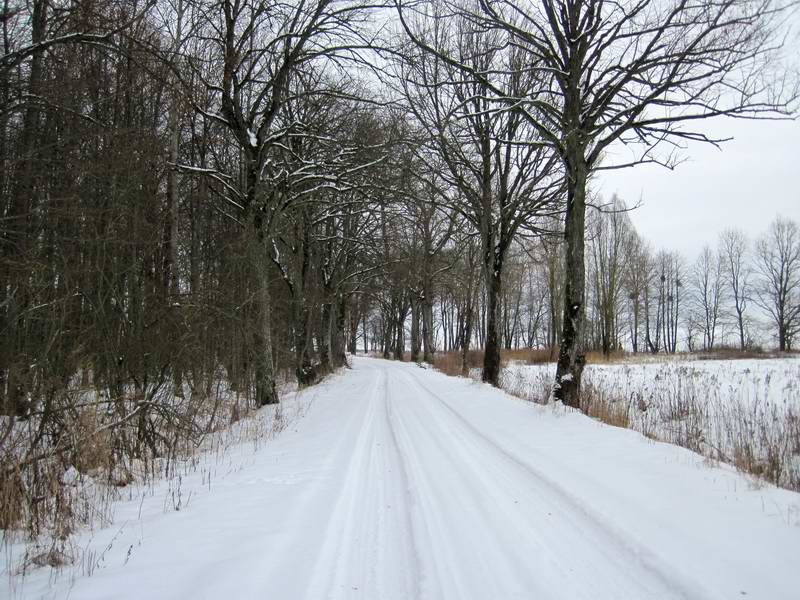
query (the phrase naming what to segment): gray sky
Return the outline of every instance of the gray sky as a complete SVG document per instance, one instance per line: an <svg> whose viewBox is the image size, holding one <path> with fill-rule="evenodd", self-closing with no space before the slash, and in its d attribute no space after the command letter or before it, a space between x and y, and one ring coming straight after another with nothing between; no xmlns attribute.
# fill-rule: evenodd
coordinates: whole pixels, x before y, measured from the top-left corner
<svg viewBox="0 0 800 600"><path fill-rule="evenodd" d="M640 165L632 168L602 172L595 181L595 187L607 199L615 192L631 206L641 199L642 206L630 214L639 233L657 248L680 250L691 262L706 242L714 246L720 232L727 227L741 228L752 238L763 232L778 213L800 222L800 121L747 121L723 119L707 126L706 130L716 135L735 138L718 149L709 145L693 143L682 153L686 160L672 171L656 165Z"/></svg>
<svg viewBox="0 0 800 600"><path fill-rule="evenodd" d="M643 206L631 212L631 218L640 234L658 249L679 250L691 263L705 244L716 245L719 232L728 227L741 228L752 240L763 232L779 213L800 223L800 121L747 121L726 118L708 121L701 127L691 127L715 137L734 138L718 147L693 142L681 154L685 161L672 171L657 165L641 165L626 169L601 172L593 182L594 188L607 198L616 193L631 206L640 200ZM783 61L791 71L800 72L800 7L784 20L788 29L783 52ZM608 163L630 161L631 153L621 147L617 156L609 156Z"/></svg>

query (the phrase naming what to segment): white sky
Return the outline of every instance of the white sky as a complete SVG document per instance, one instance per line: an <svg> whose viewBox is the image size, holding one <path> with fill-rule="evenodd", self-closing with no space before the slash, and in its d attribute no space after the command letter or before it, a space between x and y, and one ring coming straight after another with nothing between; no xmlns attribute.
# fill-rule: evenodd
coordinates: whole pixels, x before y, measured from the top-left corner
<svg viewBox="0 0 800 600"><path fill-rule="evenodd" d="M705 243L715 247L720 232L729 227L741 228L752 239L763 233L779 213L800 223L800 121L747 121L726 118L711 120L701 127L691 127L718 138L734 138L719 149L707 144L692 143L681 153L685 161L672 171L657 165L641 165L626 169L600 172L592 184L607 200L615 192L631 206L641 199L642 207L631 212L631 218L640 234L658 249L679 250L691 264ZM786 17L787 34L783 50L783 61L791 72L800 73L800 7ZM623 148L616 160L610 155L608 163L623 162L632 155Z"/></svg>
<svg viewBox="0 0 800 600"><path fill-rule="evenodd" d="M631 213L632 220L640 234L658 249L678 250L691 262L705 243L715 246L719 233L727 227L736 227L745 231L752 239L761 234L778 213L800 223L800 121L747 121L724 119L709 125L706 129L716 135L735 138L718 148L693 142L682 154L687 160L672 171L657 165L641 165L626 169L601 172L593 184L606 200L615 192L631 206L641 199L642 206Z"/></svg>

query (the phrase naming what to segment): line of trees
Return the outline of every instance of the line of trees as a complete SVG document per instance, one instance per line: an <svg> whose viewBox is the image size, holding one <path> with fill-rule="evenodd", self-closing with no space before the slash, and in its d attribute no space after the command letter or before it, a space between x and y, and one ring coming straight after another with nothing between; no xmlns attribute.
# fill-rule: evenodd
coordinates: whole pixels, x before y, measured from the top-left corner
<svg viewBox="0 0 800 600"><path fill-rule="evenodd" d="M76 384L102 389L119 421L136 416L135 452L157 452L158 423L178 417L153 399L165 389L201 393L222 377L259 407L278 402L276 382L283 371L305 386L339 365L362 343L388 357L432 360L435 350L483 348L483 379L497 385L502 347L547 346L558 352L554 397L577 407L585 348L677 351L685 334L689 347L713 348L735 321L741 347L748 344L752 305L767 311L776 323L780 348L789 348L797 332L796 225L780 220L753 252L736 232L724 237L724 252L704 252L690 274L678 255L652 252L634 233L620 200L591 213L591 176L608 165L605 152L620 141L640 149L633 163L674 161L661 147L685 139L712 141L686 124L721 115L755 117L789 112L797 93L771 67L775 26L784 6L768 1L695 2L646 0L614 5L601 0L520 2L398 0L388 5L357 0L274 3L263 0L159 0L61 5L50 0L3 3L0 72L0 387L4 414L41 417L41 430L56 440ZM757 269L775 290L755 286L750 270Z"/></svg>
<svg viewBox="0 0 800 600"><path fill-rule="evenodd" d="M677 252L654 248L634 229L629 208L617 197L588 212L587 255L587 309L584 348L605 354L621 351L652 354L685 351L712 351L722 348L752 350L767 346L791 352L800 324L800 230L795 222L779 216L757 240L749 240L741 230L727 229L720 234L716 246L704 246L694 262ZM550 349L555 356L561 331L559 310L564 287L563 242L556 233L515 240L507 254L497 322L499 349ZM453 352L485 347L491 306L483 276L477 267L479 248L478 239L453 239L449 221L439 223L438 235L449 238L451 246L437 255L430 269L440 275L425 291L433 306L433 334L429 342L435 351ZM385 337L386 323L392 323L391 311L386 312L380 307L391 306L391 292L385 287L356 335L366 342L364 348L384 356L401 358L403 349L411 348L411 361L421 359L414 349L414 331L421 327L413 311L404 313L406 331L411 331L411 342L393 346L395 337ZM429 254L410 254L405 259L410 265ZM398 271L413 272L413 266L398 266Z"/></svg>

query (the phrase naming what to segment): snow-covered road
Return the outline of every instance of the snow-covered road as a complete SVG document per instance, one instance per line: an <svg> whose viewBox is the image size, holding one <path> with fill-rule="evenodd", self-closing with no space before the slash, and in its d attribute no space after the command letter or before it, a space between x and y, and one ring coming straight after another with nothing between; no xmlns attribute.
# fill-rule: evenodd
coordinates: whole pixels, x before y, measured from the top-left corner
<svg viewBox="0 0 800 600"><path fill-rule="evenodd" d="M362 358L353 360L353 369L303 393L315 395L308 415L207 490L200 481L185 480L186 489L198 488L186 510L163 512L156 501L119 507L118 519L127 524L117 531L101 567L91 576L57 581L49 594L74 598L121 598L410 599L532 599L759 598L772 600L800 598L800 494L755 485L726 467L712 467L687 450L652 442L633 432L601 425L581 415L522 402L489 387L405 364ZM37 597L46 587L34 577L18 591Z"/></svg>

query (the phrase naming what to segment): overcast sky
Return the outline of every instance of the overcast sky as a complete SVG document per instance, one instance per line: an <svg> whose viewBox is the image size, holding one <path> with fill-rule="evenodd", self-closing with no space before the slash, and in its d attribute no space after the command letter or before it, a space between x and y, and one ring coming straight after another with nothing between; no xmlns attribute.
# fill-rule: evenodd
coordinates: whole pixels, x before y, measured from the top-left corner
<svg viewBox="0 0 800 600"><path fill-rule="evenodd" d="M800 121L749 121L729 119L714 119L706 124L704 131L713 136L735 138L718 148L694 142L681 155L687 160L672 171L656 165L640 165L632 168L600 172L593 185L607 200L615 192L631 206L641 199L642 206L630 214L638 232L658 249L679 250L691 262L705 244L715 245L720 232L727 227L741 228L752 238L761 234L779 213L800 223ZM785 22L790 28L784 50L786 62L794 69L800 67L800 10L796 10ZM626 150L607 162L624 162L632 156Z"/></svg>
<svg viewBox="0 0 800 600"><path fill-rule="evenodd" d="M695 143L682 153L687 161L672 170L655 165L640 165L632 168L602 172L595 181L595 186L606 199L615 193L632 205L641 200L642 206L630 214L639 233L657 248L680 250L691 262L705 243L715 245L719 232L728 227L736 227L745 231L752 238L764 231L778 213L800 223L800 121L743 121L726 119L715 122L708 130L717 135L735 137L718 149L713 146Z"/></svg>

